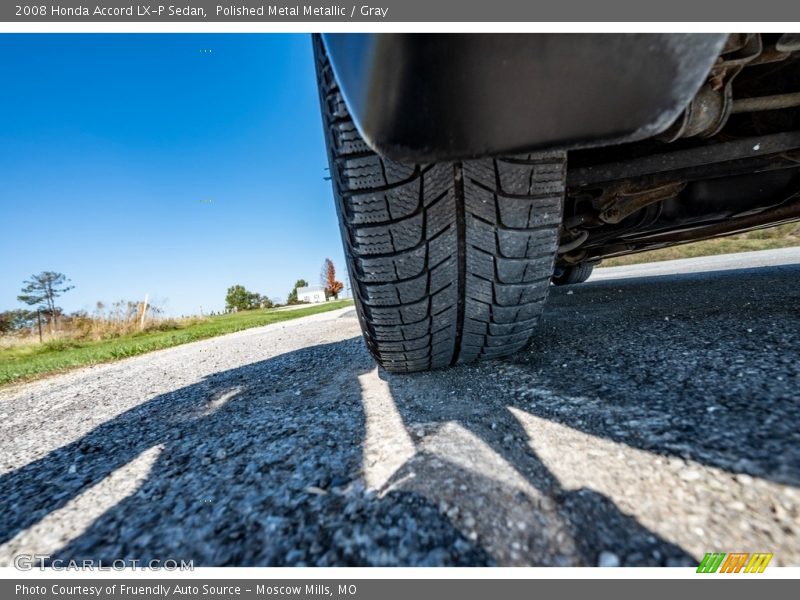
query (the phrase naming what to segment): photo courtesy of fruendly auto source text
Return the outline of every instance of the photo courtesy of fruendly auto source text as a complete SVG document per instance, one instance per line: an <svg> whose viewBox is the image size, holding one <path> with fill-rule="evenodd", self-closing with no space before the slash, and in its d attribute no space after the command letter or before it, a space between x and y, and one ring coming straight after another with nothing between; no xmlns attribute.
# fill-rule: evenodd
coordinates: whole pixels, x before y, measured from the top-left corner
<svg viewBox="0 0 800 600"><path fill-rule="evenodd" d="M377 0L363 3L271 1L16 0L0 5L0 597L15 600L416 600L581 597L649 598L796 597L800 575L800 4L784 0L635 2L631 0Z"/></svg>

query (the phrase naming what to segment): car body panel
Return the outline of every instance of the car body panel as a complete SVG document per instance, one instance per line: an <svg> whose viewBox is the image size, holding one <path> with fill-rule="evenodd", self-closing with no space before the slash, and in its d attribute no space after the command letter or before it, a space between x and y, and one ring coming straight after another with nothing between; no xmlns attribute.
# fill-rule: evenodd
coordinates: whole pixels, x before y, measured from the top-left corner
<svg viewBox="0 0 800 600"><path fill-rule="evenodd" d="M511 154L541 148L580 148L640 140L658 134L671 125L704 82L728 35L722 34L360 34L323 34L328 54L355 123L368 144L379 153L392 159L422 162Z"/></svg>

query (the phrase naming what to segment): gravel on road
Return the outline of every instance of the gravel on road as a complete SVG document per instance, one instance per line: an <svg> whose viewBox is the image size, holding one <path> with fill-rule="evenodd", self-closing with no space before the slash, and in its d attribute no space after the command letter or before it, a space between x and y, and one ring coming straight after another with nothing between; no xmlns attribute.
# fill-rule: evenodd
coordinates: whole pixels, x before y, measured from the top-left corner
<svg viewBox="0 0 800 600"><path fill-rule="evenodd" d="M193 560L196 565L692 565L707 552L773 552L773 565L800 565L800 267L789 263L751 269L744 257L737 269L601 279L553 290L536 340L529 349L509 358L416 375L389 375L376 368L363 345L352 308L215 338L0 390L0 566L10 565L17 554L44 554L63 559Z"/></svg>

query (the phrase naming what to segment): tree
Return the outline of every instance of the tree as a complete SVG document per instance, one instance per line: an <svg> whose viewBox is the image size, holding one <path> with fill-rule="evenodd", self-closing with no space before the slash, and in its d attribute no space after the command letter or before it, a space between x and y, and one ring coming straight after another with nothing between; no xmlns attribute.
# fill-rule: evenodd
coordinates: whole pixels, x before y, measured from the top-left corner
<svg viewBox="0 0 800 600"><path fill-rule="evenodd" d="M36 312L23 309L17 309L0 312L0 334L16 331L35 325L36 321Z"/></svg>
<svg viewBox="0 0 800 600"><path fill-rule="evenodd" d="M258 293L247 291L244 286L238 284L228 288L226 298L226 310L231 311L237 311L254 309L259 307L261 298Z"/></svg>
<svg viewBox="0 0 800 600"><path fill-rule="evenodd" d="M70 280L62 273L45 271L36 275L32 275L30 279L23 282L22 294L17 297L19 301L35 307L48 316L51 324L57 324L57 316L61 313L61 309L55 305L55 299L75 287L67 284Z"/></svg>
<svg viewBox="0 0 800 600"><path fill-rule="evenodd" d="M326 298L332 297L336 300L344 285L339 281L336 280L336 273L334 263L330 258L326 258L323 263L320 278L321 283L325 289Z"/></svg>
<svg viewBox="0 0 800 600"><path fill-rule="evenodd" d="M295 282L294 287L288 296L287 300L287 304L291 305L298 304L299 302L297 293L297 289L301 287L307 287L308 283L304 279L300 279Z"/></svg>

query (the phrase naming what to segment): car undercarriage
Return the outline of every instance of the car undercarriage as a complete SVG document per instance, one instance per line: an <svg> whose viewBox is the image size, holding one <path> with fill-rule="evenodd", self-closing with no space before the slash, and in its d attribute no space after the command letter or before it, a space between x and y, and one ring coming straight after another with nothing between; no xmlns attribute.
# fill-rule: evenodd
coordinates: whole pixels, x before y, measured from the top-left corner
<svg viewBox="0 0 800 600"><path fill-rule="evenodd" d="M571 151L568 156L567 183L563 222L556 265L563 269L612 257L776 225L800 219L800 70L800 34L731 34L705 82L679 118L667 130L651 139L621 145Z"/></svg>

